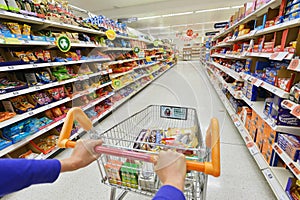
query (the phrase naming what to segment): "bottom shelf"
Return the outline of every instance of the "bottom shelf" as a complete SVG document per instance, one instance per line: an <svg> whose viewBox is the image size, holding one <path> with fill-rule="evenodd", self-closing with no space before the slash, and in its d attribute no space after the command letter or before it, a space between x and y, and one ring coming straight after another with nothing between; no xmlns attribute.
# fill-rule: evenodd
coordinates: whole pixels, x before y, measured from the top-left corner
<svg viewBox="0 0 300 200"><path fill-rule="evenodd" d="M244 126L238 115L237 115L226 97L221 90L216 84L216 82L219 81L215 76L215 80L212 80L209 74L207 72L205 67L204 69L208 78L218 95L231 118L238 131L245 142L246 146L253 158L256 162L260 169L270 186L276 197L281 200L287 200L289 199L285 191L286 184L289 177L293 177L289 170L281 167L270 167L259 150L257 146L252 139L248 131Z"/></svg>

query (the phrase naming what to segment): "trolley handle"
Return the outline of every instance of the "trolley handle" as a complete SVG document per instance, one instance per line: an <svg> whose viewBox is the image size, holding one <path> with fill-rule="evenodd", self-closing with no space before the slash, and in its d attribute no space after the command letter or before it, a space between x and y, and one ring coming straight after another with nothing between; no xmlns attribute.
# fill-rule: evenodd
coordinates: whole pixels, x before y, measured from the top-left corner
<svg viewBox="0 0 300 200"><path fill-rule="evenodd" d="M206 146L211 148L211 162L204 162L192 161L186 160L187 170L192 170L202 172L206 174L212 175L216 177L220 176L220 148L219 125L217 118L212 118L208 129L206 133ZM73 148L76 146L76 142L68 139L70 136L72 129L74 120L78 121L79 124L87 131L92 130L93 126L91 121L82 110L78 107L74 107L69 110L66 117L63 127L58 140L58 147L63 148ZM157 159L156 155L149 154L131 151L101 146L97 146L94 150L98 153L106 154L116 156L129 158L148 162L155 163Z"/></svg>

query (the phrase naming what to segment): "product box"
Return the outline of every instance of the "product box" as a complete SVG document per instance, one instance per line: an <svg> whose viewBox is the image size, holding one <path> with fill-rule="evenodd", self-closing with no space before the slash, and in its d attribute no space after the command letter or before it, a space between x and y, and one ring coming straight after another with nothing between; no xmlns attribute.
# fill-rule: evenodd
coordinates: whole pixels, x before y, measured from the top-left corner
<svg viewBox="0 0 300 200"><path fill-rule="evenodd" d="M246 122L247 118L251 118L252 113L252 109L247 106L243 106L241 111L240 113L240 117L244 124L245 126L246 124Z"/></svg>
<svg viewBox="0 0 300 200"><path fill-rule="evenodd" d="M128 187L134 188L137 189L138 187L138 173L139 165L130 162L126 162L122 165L121 169L121 173L122 185Z"/></svg>
<svg viewBox="0 0 300 200"><path fill-rule="evenodd" d="M288 180L287 185L285 190L287 195L288 195L289 199L294 200L299 200L300 198L300 192L299 194L300 186L300 180L299 180L296 178L290 177Z"/></svg>
<svg viewBox="0 0 300 200"><path fill-rule="evenodd" d="M123 162L116 160L108 160L104 167L105 167L106 172L110 183L112 184L116 184L121 185L121 177L120 170L123 164Z"/></svg>
<svg viewBox="0 0 300 200"><path fill-rule="evenodd" d="M266 161L270 164L272 159L273 151L272 144L271 146L266 138L263 142L262 150L261 152Z"/></svg>
<svg viewBox="0 0 300 200"><path fill-rule="evenodd" d="M256 128L257 126L257 132L256 141L255 141L259 149L262 150L262 148L264 141L265 137L264 132L264 122L259 116L257 122Z"/></svg>
<svg viewBox="0 0 300 200"><path fill-rule="evenodd" d="M300 149L300 138L296 136L292 135L284 134L280 134L278 137L278 145L288 154L290 158L299 163L300 161L300 153L299 155Z"/></svg>
<svg viewBox="0 0 300 200"><path fill-rule="evenodd" d="M250 132L251 122L251 116L247 116L246 119L245 126L248 131L249 132Z"/></svg>
<svg viewBox="0 0 300 200"><path fill-rule="evenodd" d="M300 125L300 120L296 117L291 114L289 109L285 109L283 104L282 106L282 102L285 99L283 99L277 96L274 96L271 111L270 116L274 124L278 125L289 126L294 126L299 127Z"/></svg>

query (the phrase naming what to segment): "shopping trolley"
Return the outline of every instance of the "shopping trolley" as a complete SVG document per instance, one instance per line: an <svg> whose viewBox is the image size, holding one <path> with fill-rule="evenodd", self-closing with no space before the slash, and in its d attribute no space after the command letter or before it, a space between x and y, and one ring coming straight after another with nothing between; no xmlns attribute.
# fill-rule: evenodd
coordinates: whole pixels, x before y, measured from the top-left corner
<svg viewBox="0 0 300 200"><path fill-rule="evenodd" d="M68 113L58 142L58 146L63 148L74 147L76 142L68 140L72 127L74 119L86 130L87 130L93 139L101 138L104 142L104 145L95 147L95 151L102 154L97 161L102 178L102 183L111 186L110 199L123 199L129 190L130 191L144 195L153 196L158 190L161 184L153 169L153 165L160 150L173 149L186 155L187 172L184 192L186 199L205 199L206 195L207 179L207 175L212 175L216 177L220 176L220 144L218 119L211 119L210 125L206 132L206 136L202 135L197 115L196 110L192 108L179 107L159 105L151 105L121 122L110 129L102 133L93 128L92 123L80 108L72 108ZM122 189L120 193L116 198L116 188Z"/></svg>

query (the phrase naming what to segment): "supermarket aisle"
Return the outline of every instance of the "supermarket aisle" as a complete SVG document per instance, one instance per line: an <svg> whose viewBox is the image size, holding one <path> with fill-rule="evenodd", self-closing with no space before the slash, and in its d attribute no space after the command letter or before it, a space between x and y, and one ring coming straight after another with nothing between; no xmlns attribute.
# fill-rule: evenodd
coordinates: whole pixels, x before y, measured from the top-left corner
<svg viewBox="0 0 300 200"><path fill-rule="evenodd" d="M225 109L207 79L200 66L199 62L179 62L176 67L172 69L128 102L107 118L100 124L99 129L106 130L123 119L151 104L164 104L186 106L197 108L199 118L203 133L209 123L209 119L214 116L218 118L221 126L221 153L222 161L221 177L217 178L209 177L207 196L208 200L219 199L276 199L263 176L258 170L256 163L250 156L239 134L235 129L226 113ZM74 172L62 174L54 184L37 185L3 198L5 200L37 199L41 200L52 199L63 199L67 200L80 199L109 199L109 192L110 188L100 183L100 176L97 165L98 164L94 163L92 165L84 169ZM140 199L150 199L132 194L128 194L125 199L132 199L137 197ZM57 158L68 156L71 151L67 150L60 154Z"/></svg>

